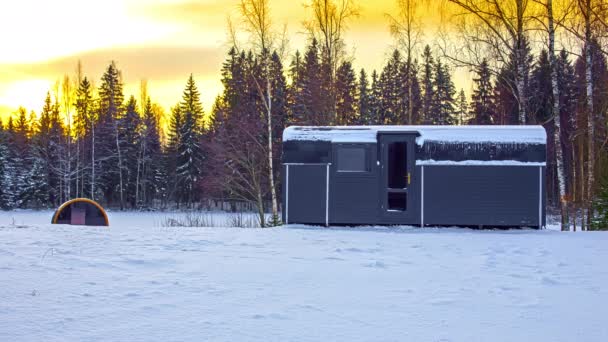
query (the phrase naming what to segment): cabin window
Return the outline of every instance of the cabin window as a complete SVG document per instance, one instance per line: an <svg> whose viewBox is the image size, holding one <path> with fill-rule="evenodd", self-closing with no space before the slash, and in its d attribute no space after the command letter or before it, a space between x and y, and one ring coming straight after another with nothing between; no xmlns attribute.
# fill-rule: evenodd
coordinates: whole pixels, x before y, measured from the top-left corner
<svg viewBox="0 0 608 342"><path fill-rule="evenodd" d="M337 150L337 168L338 172L369 172L367 150L365 147L353 146L340 146Z"/></svg>
<svg viewBox="0 0 608 342"><path fill-rule="evenodd" d="M407 142L392 142L388 144L388 188L393 189L403 189L407 187L408 183L407 160Z"/></svg>
<svg viewBox="0 0 608 342"><path fill-rule="evenodd" d="M391 211L406 211L407 209L407 194L404 192L389 192L388 195L388 210Z"/></svg>

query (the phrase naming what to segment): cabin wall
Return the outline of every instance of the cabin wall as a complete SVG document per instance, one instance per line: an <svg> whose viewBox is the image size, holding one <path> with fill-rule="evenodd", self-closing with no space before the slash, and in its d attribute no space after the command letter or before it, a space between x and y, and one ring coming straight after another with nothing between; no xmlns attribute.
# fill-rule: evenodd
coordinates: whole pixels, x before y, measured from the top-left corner
<svg viewBox="0 0 608 342"><path fill-rule="evenodd" d="M367 151L369 172L342 172L338 171L338 164L334 161L330 167L330 184L329 199L330 203L329 218L329 222L333 224L379 224L378 217L380 213L379 208L380 201L378 188L380 183L380 168L377 163L378 160L376 144L333 144L332 151L332 156L337 156L337 151L340 147L353 145L364 146Z"/></svg>
<svg viewBox="0 0 608 342"><path fill-rule="evenodd" d="M544 187L544 167L524 166L468 166L426 165L423 171L421 166L417 166L417 173L424 172L424 200L423 219L425 225L457 225L480 226L531 226L536 227L545 223L545 190L539 187Z"/></svg>
<svg viewBox="0 0 608 342"><path fill-rule="evenodd" d="M291 165L283 165L283 180L285 183L283 194L283 222L292 223L315 224L320 224L324 225L326 222L326 186L327 164L293 164Z"/></svg>

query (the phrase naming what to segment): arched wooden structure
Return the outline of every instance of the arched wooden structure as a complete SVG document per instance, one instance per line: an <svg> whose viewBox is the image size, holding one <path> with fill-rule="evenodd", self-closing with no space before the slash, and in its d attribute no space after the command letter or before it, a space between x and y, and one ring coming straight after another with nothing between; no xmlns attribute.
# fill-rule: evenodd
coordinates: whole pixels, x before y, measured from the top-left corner
<svg viewBox="0 0 608 342"><path fill-rule="evenodd" d="M52 224L68 224L79 225L102 226L109 226L109 222L108 217L104 209L95 201L85 198L77 198L66 202L61 205L54 214L52 220Z"/></svg>

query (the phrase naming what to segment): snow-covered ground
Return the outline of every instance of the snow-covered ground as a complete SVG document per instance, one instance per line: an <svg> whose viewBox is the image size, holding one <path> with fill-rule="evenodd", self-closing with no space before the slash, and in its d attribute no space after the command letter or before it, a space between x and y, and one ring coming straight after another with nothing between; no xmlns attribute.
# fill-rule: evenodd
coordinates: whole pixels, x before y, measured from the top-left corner
<svg viewBox="0 0 608 342"><path fill-rule="evenodd" d="M18 212L0 212L0 341L467 341L608 341L608 232L563 233L555 231L477 231L464 229L364 228L325 229L293 226L274 229L202 228L165 228L159 226L166 213L110 213L111 228L49 225L51 212Z"/></svg>

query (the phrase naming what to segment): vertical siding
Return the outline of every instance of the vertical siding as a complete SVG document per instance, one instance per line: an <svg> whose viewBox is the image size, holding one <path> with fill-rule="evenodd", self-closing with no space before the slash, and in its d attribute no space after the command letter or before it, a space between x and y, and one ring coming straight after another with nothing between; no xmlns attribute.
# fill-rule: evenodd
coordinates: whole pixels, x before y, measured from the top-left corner
<svg viewBox="0 0 608 342"><path fill-rule="evenodd" d="M522 226L538 226L539 210L539 201L543 201L539 192L539 167L503 166L425 166L424 209L424 223L428 225L451 225Z"/></svg>

